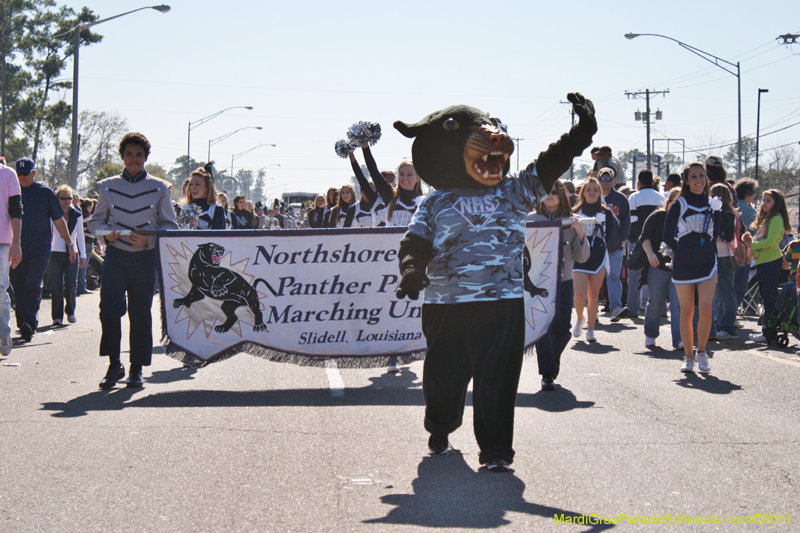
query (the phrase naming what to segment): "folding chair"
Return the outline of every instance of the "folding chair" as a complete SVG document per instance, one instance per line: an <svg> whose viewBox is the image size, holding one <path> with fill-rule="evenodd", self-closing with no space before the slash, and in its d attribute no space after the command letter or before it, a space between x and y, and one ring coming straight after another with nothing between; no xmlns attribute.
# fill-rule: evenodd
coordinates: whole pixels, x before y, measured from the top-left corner
<svg viewBox="0 0 800 533"><path fill-rule="evenodd" d="M761 316L759 290L759 286L757 276L752 276L748 283L748 287L739 310L739 314L742 316L750 315L751 316Z"/></svg>

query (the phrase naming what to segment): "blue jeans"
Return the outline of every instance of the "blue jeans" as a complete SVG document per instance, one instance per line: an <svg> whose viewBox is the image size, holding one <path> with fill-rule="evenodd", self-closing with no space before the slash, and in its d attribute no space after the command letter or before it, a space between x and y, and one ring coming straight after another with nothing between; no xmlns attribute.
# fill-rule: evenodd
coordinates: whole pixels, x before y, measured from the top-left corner
<svg viewBox="0 0 800 533"><path fill-rule="evenodd" d="M749 263L746 265L741 267L737 265L736 269L734 282L737 307L741 306L748 287L750 276L751 267Z"/></svg>
<svg viewBox="0 0 800 533"><path fill-rule="evenodd" d="M14 289L16 308L15 312L17 327L21 327L23 323L28 323L35 332L38 325L38 315L41 299L42 282L48 265L49 254L30 257L24 257L15 269L11 269L9 276L10 282Z"/></svg>
<svg viewBox="0 0 800 533"><path fill-rule="evenodd" d="M10 248L10 244L0 244L0 336L7 337L11 335L11 327L10 323L11 317L11 308L10 299L7 291L9 284L9 273L10 265L9 260Z"/></svg>
<svg viewBox="0 0 800 533"><path fill-rule="evenodd" d="M53 320L62 320L65 312L69 316L75 314L76 304L76 297L77 275L80 259L76 257L76 261L72 263L69 262L69 254L66 252L52 252L50 258L48 269L49 276L51 283L51 316Z"/></svg>
<svg viewBox="0 0 800 533"><path fill-rule="evenodd" d="M658 336L663 310L666 304L667 297L669 294L670 314L670 322L672 345L676 347L681 340L680 329L680 305L671 273L655 268L649 268L647 282L649 289L649 299L646 309L644 323L645 336L656 339Z"/></svg>
<svg viewBox="0 0 800 533"><path fill-rule="evenodd" d="M627 269L627 306L629 310L630 316L638 316L641 308L641 291L637 287L641 278L642 270L635 270Z"/></svg>
<svg viewBox="0 0 800 533"><path fill-rule="evenodd" d="M572 315L574 290L572 280L561 281L559 288L559 294L555 314L547 332L535 343L539 372L541 376L550 375L555 379L559 373L561 356L571 338L571 326L570 322Z"/></svg>
<svg viewBox="0 0 800 533"><path fill-rule="evenodd" d="M787 321L788 317L792 309L798 307L798 301L797 286L795 281L790 281L783 285L775 304L775 314L782 313L782 321ZM800 327L800 312L795 315L795 325Z"/></svg>
<svg viewBox="0 0 800 533"><path fill-rule="evenodd" d="M612 310L622 307L622 294L623 290L621 280L621 275L623 260L623 251L620 249L613 252L608 252L610 272L607 273L607 281L609 308Z"/></svg>
<svg viewBox="0 0 800 533"><path fill-rule="evenodd" d="M767 318L771 316L778 296L779 277L781 272L783 259L781 258L776 260L756 265L759 285L759 291L763 302L762 330L766 328Z"/></svg>
<svg viewBox="0 0 800 533"><path fill-rule="evenodd" d="M715 292L716 308L716 332L724 331L737 338L738 332L736 324L736 317L738 308L738 304L736 300L735 281L735 274L737 267L734 257L718 257L718 273L717 284Z"/></svg>

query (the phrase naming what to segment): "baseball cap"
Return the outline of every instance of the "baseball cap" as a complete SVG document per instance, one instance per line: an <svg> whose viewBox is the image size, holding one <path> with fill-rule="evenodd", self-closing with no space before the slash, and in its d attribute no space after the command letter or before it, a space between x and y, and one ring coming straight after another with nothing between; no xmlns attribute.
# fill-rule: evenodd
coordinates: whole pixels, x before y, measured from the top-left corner
<svg viewBox="0 0 800 533"><path fill-rule="evenodd" d="M30 158L26 157L22 157L16 161L16 172L20 175L28 175L35 170L35 165L34 161Z"/></svg>
<svg viewBox="0 0 800 533"><path fill-rule="evenodd" d="M708 166L713 166L722 167L723 165L722 159L718 156L714 155L710 155L705 161L705 165Z"/></svg>
<svg viewBox="0 0 800 533"><path fill-rule="evenodd" d="M615 174L614 170L608 167L603 167L605 168L601 168L598 172L598 179L601 181L610 181L614 179ZM612 179L608 180L605 180L601 179L605 176L608 176Z"/></svg>

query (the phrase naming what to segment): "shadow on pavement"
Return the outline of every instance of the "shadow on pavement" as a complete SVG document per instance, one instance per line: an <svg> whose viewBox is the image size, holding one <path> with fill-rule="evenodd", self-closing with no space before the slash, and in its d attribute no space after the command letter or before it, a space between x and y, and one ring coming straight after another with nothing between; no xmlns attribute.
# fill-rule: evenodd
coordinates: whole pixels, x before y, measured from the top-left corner
<svg viewBox="0 0 800 533"><path fill-rule="evenodd" d="M715 394L728 394L734 391L742 390L741 386L728 381L719 379L711 374L685 373L680 380L673 380L678 385L687 388L696 389Z"/></svg>
<svg viewBox="0 0 800 533"><path fill-rule="evenodd" d="M528 502L524 498L525 484L512 473L501 474L488 472L483 468L476 472L469 467L459 452L451 452L445 455L424 457L418 467L418 476L412 483L414 494L393 494L382 496L381 500L384 504L394 506L385 517L367 520L363 523L402 524L441 528L497 528L511 523L505 516L507 511L544 517L554 524L554 517L569 519L574 523L588 518L579 513ZM585 532L597 532L612 528L612 524L597 524L586 528Z"/></svg>
<svg viewBox="0 0 800 533"><path fill-rule="evenodd" d="M424 406L423 394L416 373L404 368L400 374L387 374L369 379L373 384L360 388L347 388L343 397L333 397L329 388L234 391L210 390L189 390L157 392L146 391L153 384L181 380L194 374L196 369L179 369L157 372L145 380L145 389L126 389L123 382L110 391L94 391L65 402L45 402L41 410L54 411L53 417L74 417L85 416L92 411L112 411L124 408L185 408L208 407L284 407L389 406ZM595 402L579 402L571 391L560 386L555 392L521 393L517 394L517 408L535 408L551 412L560 412L578 408L592 407ZM145 396L133 399L135 391L152 392ZM472 394L468 392L465 405L472 405Z"/></svg>
<svg viewBox="0 0 800 533"><path fill-rule="evenodd" d="M644 351L638 352L634 352L635 355L641 355L649 357L653 359L672 360L679 364L683 359L684 350L679 350L667 349L659 347L655 347L651 348L645 348Z"/></svg>
<svg viewBox="0 0 800 533"><path fill-rule="evenodd" d="M530 407L549 412L564 412L579 408L589 408L594 406L596 402L590 401L578 401L573 392L557 384L555 391L540 391L534 394L520 393L517 396L516 407Z"/></svg>
<svg viewBox="0 0 800 533"><path fill-rule="evenodd" d="M594 354L606 354L620 351L620 349L610 344L605 344L603 339L600 339L596 342L590 343L583 340L580 340L571 346L571 349L574 350Z"/></svg>

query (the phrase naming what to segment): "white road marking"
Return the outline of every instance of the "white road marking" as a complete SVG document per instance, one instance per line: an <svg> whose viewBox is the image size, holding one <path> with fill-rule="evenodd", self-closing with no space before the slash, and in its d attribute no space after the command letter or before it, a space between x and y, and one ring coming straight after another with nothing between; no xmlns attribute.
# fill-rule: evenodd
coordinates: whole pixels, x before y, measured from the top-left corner
<svg viewBox="0 0 800 533"><path fill-rule="evenodd" d="M326 373L332 397L343 397L345 393L345 387L337 365L336 361L332 360L326 360L325 365Z"/></svg>

